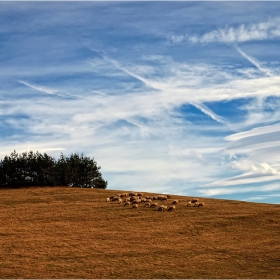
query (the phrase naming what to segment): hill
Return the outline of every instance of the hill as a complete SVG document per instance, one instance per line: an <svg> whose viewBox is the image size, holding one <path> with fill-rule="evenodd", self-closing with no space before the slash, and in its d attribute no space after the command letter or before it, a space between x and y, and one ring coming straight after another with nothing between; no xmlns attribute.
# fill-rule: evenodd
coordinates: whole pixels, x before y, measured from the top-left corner
<svg viewBox="0 0 280 280"><path fill-rule="evenodd" d="M137 209L126 207L115 202L106 202L106 198L121 191L102 189L93 189L59 187L0 189L0 216L0 278L111 278L143 278L149 279L156 278L213 278L280 278L280 205L274 205L215 199L199 199L205 203L205 207L185 207L189 197L172 195L172 199L177 199L181 201L174 212L160 212L142 205ZM170 205L171 199L164 203ZM143 193L147 196L154 193Z"/></svg>

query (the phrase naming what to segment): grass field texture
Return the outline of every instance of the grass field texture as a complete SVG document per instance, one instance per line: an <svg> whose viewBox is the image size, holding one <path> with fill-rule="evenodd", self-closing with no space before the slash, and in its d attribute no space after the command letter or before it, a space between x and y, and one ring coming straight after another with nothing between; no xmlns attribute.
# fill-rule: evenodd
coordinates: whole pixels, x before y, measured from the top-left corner
<svg viewBox="0 0 280 280"><path fill-rule="evenodd" d="M173 195L165 204L170 206L173 199L181 200L174 212L159 212L152 208L146 208L142 204L136 210L114 202L106 202L106 198L123 191L59 187L0 189L0 278L64 278L127 279L131 278L154 279L205 278L209 279L228 278L280 278L280 205L213 199L199 199L206 204L202 207L187 207L186 203L191 197ZM148 196L155 193L143 193Z"/></svg>

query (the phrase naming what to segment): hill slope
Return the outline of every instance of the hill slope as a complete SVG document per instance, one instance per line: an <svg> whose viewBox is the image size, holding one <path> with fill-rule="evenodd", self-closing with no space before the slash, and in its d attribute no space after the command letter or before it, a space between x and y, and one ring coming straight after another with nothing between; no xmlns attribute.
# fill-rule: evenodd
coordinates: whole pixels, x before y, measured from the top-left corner
<svg viewBox="0 0 280 280"><path fill-rule="evenodd" d="M142 205L137 209L127 208L114 202L106 202L106 198L117 192L110 190L70 188L61 187L49 188L31 188L0 190L0 222L0 278L133 278L266 278L278 278L280 274L280 205L276 205L212 199L199 199L205 202L205 207L185 207L189 197L172 196L172 198L181 200L175 212L160 212ZM171 200L164 203L170 205Z"/></svg>

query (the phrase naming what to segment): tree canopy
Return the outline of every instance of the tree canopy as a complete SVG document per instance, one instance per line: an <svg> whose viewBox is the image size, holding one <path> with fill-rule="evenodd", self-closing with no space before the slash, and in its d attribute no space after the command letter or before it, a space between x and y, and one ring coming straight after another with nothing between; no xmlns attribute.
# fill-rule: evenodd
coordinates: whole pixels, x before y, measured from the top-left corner
<svg viewBox="0 0 280 280"><path fill-rule="evenodd" d="M97 166L97 164L93 158L86 157L83 153L81 154L76 153L72 154L68 157L61 153L60 157L58 160L46 154L47 153L42 154L38 152L34 153L33 151L20 153L14 151L8 156L6 155L0 162L0 188L11 187L34 186L68 186L90 188L101 188L105 189L107 186L107 181L104 180L100 171L101 166Z"/></svg>

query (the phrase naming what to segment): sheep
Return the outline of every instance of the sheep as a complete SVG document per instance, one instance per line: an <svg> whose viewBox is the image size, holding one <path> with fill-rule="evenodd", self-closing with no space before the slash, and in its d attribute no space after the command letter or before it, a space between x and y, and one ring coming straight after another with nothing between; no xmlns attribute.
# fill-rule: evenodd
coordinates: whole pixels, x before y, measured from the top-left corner
<svg viewBox="0 0 280 280"><path fill-rule="evenodd" d="M143 194L141 193L137 193L137 196L143 196Z"/></svg>
<svg viewBox="0 0 280 280"><path fill-rule="evenodd" d="M167 208L167 206L163 205L161 205L158 209L158 211L165 211Z"/></svg>
<svg viewBox="0 0 280 280"><path fill-rule="evenodd" d="M141 203L144 202L146 202L146 199L145 198L141 198Z"/></svg>
<svg viewBox="0 0 280 280"><path fill-rule="evenodd" d="M130 206L131 205L129 201L127 202L126 203L125 201L124 206Z"/></svg>
<svg viewBox="0 0 280 280"><path fill-rule="evenodd" d="M134 204L133 203L132 208L138 208L138 204Z"/></svg>
<svg viewBox="0 0 280 280"><path fill-rule="evenodd" d="M161 197L160 199L162 202L167 201L167 197L165 196Z"/></svg>
<svg viewBox="0 0 280 280"><path fill-rule="evenodd" d="M118 204L121 204L122 203L122 199L120 197L118 200Z"/></svg>
<svg viewBox="0 0 280 280"><path fill-rule="evenodd" d="M199 201L199 199L193 199L192 198L191 203L195 203Z"/></svg>
<svg viewBox="0 0 280 280"><path fill-rule="evenodd" d="M128 202L132 199L129 197L127 198L126 199L125 197L124 202Z"/></svg>
<svg viewBox="0 0 280 280"><path fill-rule="evenodd" d="M152 200L157 200L158 198L158 196L154 196L153 195Z"/></svg>
<svg viewBox="0 0 280 280"><path fill-rule="evenodd" d="M174 211L176 207L177 206L173 205L169 207L168 210L169 211Z"/></svg>
<svg viewBox="0 0 280 280"><path fill-rule="evenodd" d="M127 193L123 193L119 196L121 197L124 198L122 197L127 197L129 195Z"/></svg>
<svg viewBox="0 0 280 280"><path fill-rule="evenodd" d="M188 208L190 206L192 206L192 205L191 201L188 201L187 204Z"/></svg>
<svg viewBox="0 0 280 280"><path fill-rule="evenodd" d="M199 207L199 202L195 202L193 206L194 207Z"/></svg>
<svg viewBox="0 0 280 280"><path fill-rule="evenodd" d="M151 196L147 196L144 198L148 199L151 199Z"/></svg>
<svg viewBox="0 0 280 280"><path fill-rule="evenodd" d="M106 201L109 202L110 200L110 198L106 198Z"/></svg>
<svg viewBox="0 0 280 280"><path fill-rule="evenodd" d="M130 196L138 196L136 195L138 194L133 192L128 195Z"/></svg>
<svg viewBox="0 0 280 280"><path fill-rule="evenodd" d="M138 201L134 200L133 202L132 200L132 205L137 204L138 204Z"/></svg>
<svg viewBox="0 0 280 280"><path fill-rule="evenodd" d="M199 202L198 206L196 207L199 207L204 206L204 202Z"/></svg>
<svg viewBox="0 0 280 280"><path fill-rule="evenodd" d="M145 202L149 202L148 203L152 201L151 199L145 199Z"/></svg>
<svg viewBox="0 0 280 280"><path fill-rule="evenodd" d="M173 205L177 205L179 202L179 200L174 200L174 202L173 200L171 204Z"/></svg>
<svg viewBox="0 0 280 280"><path fill-rule="evenodd" d="M110 199L112 201L113 201L120 199L116 196L111 196Z"/></svg>
<svg viewBox="0 0 280 280"><path fill-rule="evenodd" d="M149 206L152 208L154 208L158 206L158 204L157 203L153 203Z"/></svg>
<svg viewBox="0 0 280 280"><path fill-rule="evenodd" d="M144 206L145 207L150 207L151 204L148 202L146 202Z"/></svg>
<svg viewBox="0 0 280 280"><path fill-rule="evenodd" d="M166 195L169 200L171 197L171 195Z"/></svg>

